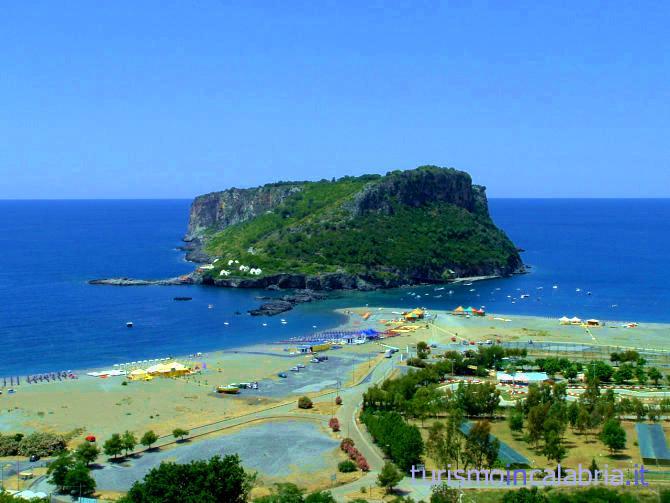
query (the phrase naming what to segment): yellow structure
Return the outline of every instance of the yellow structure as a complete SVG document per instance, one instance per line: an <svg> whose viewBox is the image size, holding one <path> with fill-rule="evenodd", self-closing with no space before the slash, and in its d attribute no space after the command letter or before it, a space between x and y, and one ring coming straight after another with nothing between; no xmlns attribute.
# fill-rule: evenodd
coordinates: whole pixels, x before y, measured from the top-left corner
<svg viewBox="0 0 670 503"><path fill-rule="evenodd" d="M325 351L330 349L331 348L331 344L319 344L317 345L313 345L312 347L312 351L314 352Z"/></svg>

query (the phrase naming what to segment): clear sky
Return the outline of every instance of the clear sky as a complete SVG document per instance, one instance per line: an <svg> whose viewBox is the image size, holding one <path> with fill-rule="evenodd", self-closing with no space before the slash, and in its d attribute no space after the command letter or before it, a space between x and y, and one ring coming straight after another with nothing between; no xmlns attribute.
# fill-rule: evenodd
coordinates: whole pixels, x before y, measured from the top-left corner
<svg viewBox="0 0 670 503"><path fill-rule="evenodd" d="M4 1L0 7L0 198L147 198L188 197L233 186L244 187L277 180L327 178L435 164L466 170L495 197L669 197L670 189L670 3L637 1L495 2L195 1L36 1Z"/></svg>

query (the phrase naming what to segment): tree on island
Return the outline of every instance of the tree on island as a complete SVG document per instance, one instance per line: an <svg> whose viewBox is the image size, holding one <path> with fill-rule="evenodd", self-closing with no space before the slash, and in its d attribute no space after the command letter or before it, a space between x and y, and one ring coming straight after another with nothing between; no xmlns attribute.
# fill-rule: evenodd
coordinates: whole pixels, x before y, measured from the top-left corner
<svg viewBox="0 0 670 503"><path fill-rule="evenodd" d="M100 453L100 450L95 443L86 441L80 444L79 444L74 453L74 457L79 461L83 463L88 467L92 463L95 461Z"/></svg>
<svg viewBox="0 0 670 503"><path fill-rule="evenodd" d="M403 477L403 473L391 462L386 462L383 467L377 478L377 484L381 487L385 488L387 493L392 493L394 487L401 481Z"/></svg>
<svg viewBox="0 0 670 503"><path fill-rule="evenodd" d="M124 448L124 444L119 434L115 432L109 439L104 442L103 447L103 451L107 456L111 456L114 460L123 452Z"/></svg>
<svg viewBox="0 0 670 503"><path fill-rule="evenodd" d="M189 435L189 431L181 428L175 428L172 433L174 438L179 442L183 441L184 437L188 436Z"/></svg>
<svg viewBox="0 0 670 503"><path fill-rule="evenodd" d="M150 431L145 432L141 438L140 441L141 444L149 449L151 449L153 444L158 440L158 435L152 430L148 430Z"/></svg>

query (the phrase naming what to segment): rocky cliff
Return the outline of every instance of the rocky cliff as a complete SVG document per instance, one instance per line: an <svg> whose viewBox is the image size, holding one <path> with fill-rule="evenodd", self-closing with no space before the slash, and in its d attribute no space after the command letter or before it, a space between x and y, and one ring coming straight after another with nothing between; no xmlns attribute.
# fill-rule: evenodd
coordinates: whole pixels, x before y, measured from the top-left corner
<svg viewBox="0 0 670 503"><path fill-rule="evenodd" d="M212 268L204 270L202 282L223 286L328 289L360 289L445 281L464 276L507 275L522 271L523 265L516 248L507 237L490 219L484 186L475 186L467 173L449 168L426 166L412 170L391 172L384 176L367 175L330 181L277 183L249 189L230 189L197 197L192 204L186 239L191 259L217 261Z"/></svg>

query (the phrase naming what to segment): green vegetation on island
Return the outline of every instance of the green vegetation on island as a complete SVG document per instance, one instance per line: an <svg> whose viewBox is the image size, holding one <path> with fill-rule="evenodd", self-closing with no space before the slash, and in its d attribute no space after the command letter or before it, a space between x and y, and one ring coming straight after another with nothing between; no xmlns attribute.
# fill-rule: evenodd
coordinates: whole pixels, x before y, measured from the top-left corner
<svg viewBox="0 0 670 503"><path fill-rule="evenodd" d="M425 166L413 170L391 172L384 176L368 175L321 181L271 184L256 189L232 190L198 197L192 206L188 240L198 242L207 255L217 259L211 267L204 269L205 281L227 284L235 278L256 281L268 276L285 273L313 276L326 273L342 273L352 275L373 286L395 286L400 284L449 280L460 276L505 275L521 270L522 264L515 245L494 224L489 216L484 188L472 184L470 176L460 171L432 166Z"/></svg>

